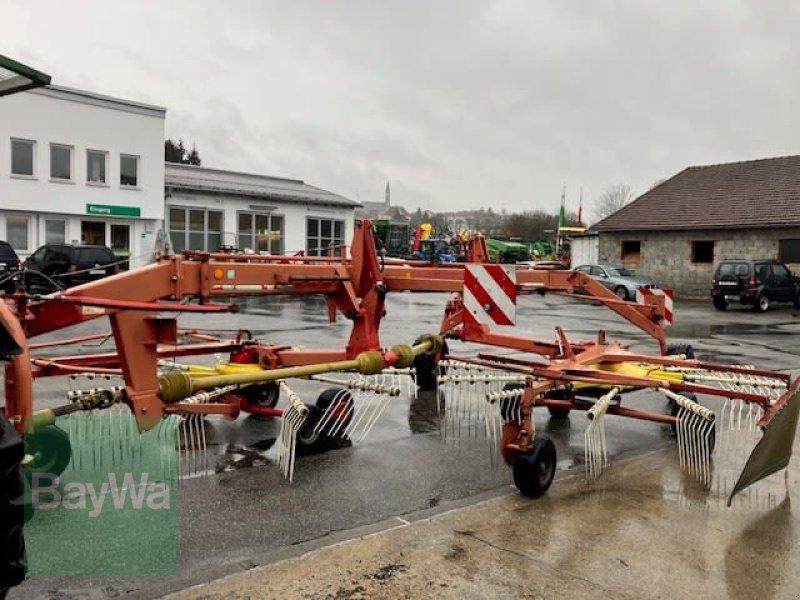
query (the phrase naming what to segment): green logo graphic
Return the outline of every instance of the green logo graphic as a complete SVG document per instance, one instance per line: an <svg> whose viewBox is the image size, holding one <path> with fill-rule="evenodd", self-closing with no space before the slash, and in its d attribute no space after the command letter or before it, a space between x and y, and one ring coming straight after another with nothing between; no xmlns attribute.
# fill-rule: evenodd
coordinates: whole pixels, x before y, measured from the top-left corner
<svg viewBox="0 0 800 600"><path fill-rule="evenodd" d="M178 486L177 417L168 417L152 430L140 433L133 416L98 416L74 415L57 419L56 425L47 425L26 436L26 518L25 533L28 570L30 576L157 576L174 575L177 571L177 500Z"/></svg>

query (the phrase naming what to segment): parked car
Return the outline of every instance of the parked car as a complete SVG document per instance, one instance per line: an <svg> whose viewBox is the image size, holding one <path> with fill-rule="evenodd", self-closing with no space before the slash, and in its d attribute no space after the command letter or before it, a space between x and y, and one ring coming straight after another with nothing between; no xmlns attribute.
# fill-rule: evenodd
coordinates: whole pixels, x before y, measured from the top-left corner
<svg viewBox="0 0 800 600"><path fill-rule="evenodd" d="M774 302L792 302L796 308L800 308L800 277L793 274L784 263L771 259L745 259L738 258L722 260L715 269L712 281L711 296L713 304L718 310L725 310L730 302L738 302L743 305L750 305L757 311L767 311Z"/></svg>
<svg viewBox="0 0 800 600"><path fill-rule="evenodd" d="M24 261L22 267L27 271L25 278L33 289L29 291L54 291L55 286L50 282L56 282L65 287L70 287L96 280L120 272L120 260L109 247L97 245L51 244L40 247ZM41 274L37 279L36 274Z"/></svg>
<svg viewBox="0 0 800 600"><path fill-rule="evenodd" d="M637 290L641 287L648 288L659 288L658 284L651 278L636 275L630 268L618 265L600 264L586 264L575 267L574 271L586 273L614 292L621 300L635 300Z"/></svg>
<svg viewBox="0 0 800 600"><path fill-rule="evenodd" d="M533 260L529 261L519 261L515 264L519 266L525 266L540 270L568 270L569 268L564 262L555 260Z"/></svg>
<svg viewBox="0 0 800 600"><path fill-rule="evenodd" d="M0 290L9 293L13 292L16 288L14 276L20 269L20 261L17 254L11 245L4 241L0 241Z"/></svg>

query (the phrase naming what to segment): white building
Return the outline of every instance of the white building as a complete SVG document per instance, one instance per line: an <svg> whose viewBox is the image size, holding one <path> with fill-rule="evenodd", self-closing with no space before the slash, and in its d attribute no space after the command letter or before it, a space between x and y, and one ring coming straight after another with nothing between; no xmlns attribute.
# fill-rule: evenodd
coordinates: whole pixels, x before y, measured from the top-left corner
<svg viewBox="0 0 800 600"><path fill-rule="evenodd" d="M174 251L179 252L185 249L215 251L221 246L274 254L302 251L309 255L323 255L342 244L349 244L352 238L355 210L360 204L344 197L307 184L298 180L221 170L182 164L167 163L165 173L167 216L166 228Z"/></svg>
<svg viewBox="0 0 800 600"><path fill-rule="evenodd" d="M45 242L76 242L107 245L120 255L130 255L132 266L147 263L152 257L156 234L164 220L164 126L166 109L68 88L50 86L4 97L0 103L0 238L10 242L22 259Z"/></svg>

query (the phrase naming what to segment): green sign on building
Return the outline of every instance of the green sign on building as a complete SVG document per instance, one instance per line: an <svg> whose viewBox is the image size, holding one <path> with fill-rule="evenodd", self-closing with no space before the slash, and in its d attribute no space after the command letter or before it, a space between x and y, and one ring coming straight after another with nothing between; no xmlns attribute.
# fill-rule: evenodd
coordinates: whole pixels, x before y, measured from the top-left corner
<svg viewBox="0 0 800 600"><path fill-rule="evenodd" d="M141 211L139 207L131 206L105 205L95 204L86 204L86 213L93 215L111 216L130 217L141 217Z"/></svg>

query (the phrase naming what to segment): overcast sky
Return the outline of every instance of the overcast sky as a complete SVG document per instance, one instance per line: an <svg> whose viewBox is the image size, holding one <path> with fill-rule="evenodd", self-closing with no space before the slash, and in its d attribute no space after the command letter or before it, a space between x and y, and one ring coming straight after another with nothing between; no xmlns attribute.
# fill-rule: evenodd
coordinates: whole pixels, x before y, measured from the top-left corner
<svg viewBox="0 0 800 600"><path fill-rule="evenodd" d="M584 189L584 214L607 185L628 183L637 195L688 166L800 153L800 3L791 0L738 2L734 0L671 2L489 0L237 1L4 1L0 52L51 74L54 83L167 107L166 136L196 143L205 166L297 178L354 199L380 202L387 179L391 182L393 204L440 211L492 206L496 210L558 210L562 185L567 185L567 207L576 211L580 186Z"/></svg>

